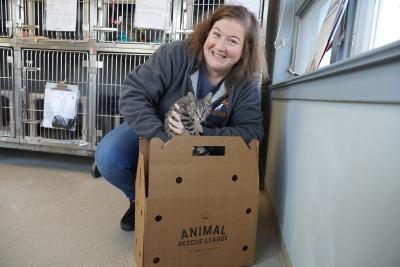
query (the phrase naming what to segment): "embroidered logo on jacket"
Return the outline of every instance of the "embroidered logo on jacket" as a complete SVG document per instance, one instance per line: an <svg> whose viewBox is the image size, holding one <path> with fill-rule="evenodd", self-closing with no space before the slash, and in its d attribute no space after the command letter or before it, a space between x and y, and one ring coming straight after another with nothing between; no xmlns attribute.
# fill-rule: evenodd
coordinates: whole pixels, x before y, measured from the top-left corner
<svg viewBox="0 0 400 267"><path fill-rule="evenodd" d="M223 127L226 123L228 118L229 113L229 109L230 103L228 99L227 98L218 103L213 103L213 108L210 113L206 120L206 125L211 128L219 127Z"/></svg>

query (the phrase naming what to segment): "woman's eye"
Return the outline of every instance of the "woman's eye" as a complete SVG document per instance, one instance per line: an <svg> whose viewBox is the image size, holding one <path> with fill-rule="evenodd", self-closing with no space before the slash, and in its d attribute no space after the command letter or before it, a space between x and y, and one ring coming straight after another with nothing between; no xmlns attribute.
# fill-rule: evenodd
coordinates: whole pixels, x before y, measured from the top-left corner
<svg viewBox="0 0 400 267"><path fill-rule="evenodd" d="M228 40L230 44L234 44L234 45L238 44L238 41L235 39L230 39Z"/></svg>
<svg viewBox="0 0 400 267"><path fill-rule="evenodd" d="M213 36L218 37L220 37L220 34L217 32L213 32Z"/></svg>

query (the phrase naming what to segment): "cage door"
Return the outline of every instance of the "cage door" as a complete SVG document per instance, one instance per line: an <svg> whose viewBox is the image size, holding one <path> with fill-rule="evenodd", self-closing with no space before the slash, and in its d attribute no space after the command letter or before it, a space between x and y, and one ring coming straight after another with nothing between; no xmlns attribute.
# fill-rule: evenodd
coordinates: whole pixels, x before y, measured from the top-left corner
<svg viewBox="0 0 400 267"><path fill-rule="evenodd" d="M78 51L44 50L36 49L22 49L22 75L23 79L21 92L22 102L22 119L23 141L27 143L38 143L53 146L78 147L82 149L88 148L88 92L89 88L88 59L88 52ZM79 89L80 99L79 97L78 108L75 118L75 129L64 128L54 124L50 127L43 125L44 109L46 87L50 83L60 83L62 82L67 85L74 85Z"/></svg>
<svg viewBox="0 0 400 267"><path fill-rule="evenodd" d="M136 0L98 0L97 9L97 17L98 19L97 24L94 28L97 32L97 41L103 43L131 43L154 44L160 44L170 40L170 24L172 7L171 0L164 0L168 1L166 10L165 11L165 29L156 29L146 28L146 29L135 26Z"/></svg>
<svg viewBox="0 0 400 267"><path fill-rule="evenodd" d="M0 38L10 38L12 35L12 20L11 13L12 15L11 8L11 0L0 0Z"/></svg>
<svg viewBox="0 0 400 267"><path fill-rule="evenodd" d="M103 136L123 122L123 119L119 111L119 98L122 84L126 77L133 69L142 64L150 57L150 54L139 54L105 53L98 53L97 58L99 68L97 72L96 101L96 119L95 123L96 131L96 144L100 141Z"/></svg>
<svg viewBox="0 0 400 267"><path fill-rule="evenodd" d="M48 2L45 0L19 0L18 9L18 22L16 26L17 30L17 36L21 39L39 41L68 41L85 42L89 40L89 0L76 0L76 13L75 10L75 6L73 6L73 15L75 19L75 25L72 25L72 29L65 28L55 29L47 29L51 23L47 24L47 20L54 15L56 11L48 8Z"/></svg>
<svg viewBox="0 0 400 267"><path fill-rule="evenodd" d="M6 137L15 137L15 93L13 69L13 52L11 48L0 48L0 139Z"/></svg>
<svg viewBox="0 0 400 267"><path fill-rule="evenodd" d="M209 15L213 13L217 8L223 5L228 4L235 3L235 1L217 0L177 0L178 9L181 12L173 19L177 19L178 21L177 29L173 38L182 40L187 38L189 34L193 31L196 25L207 19ZM259 1L258 5L259 11L254 10L255 14L261 25L262 25L262 12L264 4L268 5L268 1L260 0L254 0L257 2ZM246 7L254 7L254 2L253 4ZM239 2L245 2L247 1L236 1Z"/></svg>
<svg viewBox="0 0 400 267"><path fill-rule="evenodd" d="M181 6L180 8L181 12L179 24L178 28L179 28L176 32L175 38L181 40L187 38L187 35L191 33L195 26L207 18L210 13L211 13L220 6L224 4L224 0L181 0Z"/></svg>

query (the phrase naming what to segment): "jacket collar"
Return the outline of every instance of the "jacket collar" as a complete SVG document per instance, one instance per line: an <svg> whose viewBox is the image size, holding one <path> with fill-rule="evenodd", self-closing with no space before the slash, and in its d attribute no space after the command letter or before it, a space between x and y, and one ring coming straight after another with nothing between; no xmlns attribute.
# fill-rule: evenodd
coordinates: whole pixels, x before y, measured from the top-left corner
<svg viewBox="0 0 400 267"><path fill-rule="evenodd" d="M222 97L227 93L225 85L225 80L220 86L212 98L212 103L213 103L218 100ZM197 88L199 76L199 70L197 70L197 71L190 75L190 78L192 85L193 92L196 97L197 95Z"/></svg>

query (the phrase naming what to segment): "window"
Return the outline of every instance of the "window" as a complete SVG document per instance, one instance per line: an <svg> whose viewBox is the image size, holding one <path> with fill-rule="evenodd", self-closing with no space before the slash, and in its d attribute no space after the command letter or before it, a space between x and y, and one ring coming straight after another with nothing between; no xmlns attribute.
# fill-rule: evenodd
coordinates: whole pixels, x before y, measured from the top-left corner
<svg viewBox="0 0 400 267"><path fill-rule="evenodd" d="M295 51L296 51L294 61L294 72L301 74L305 73L315 50L315 45L324 20L329 8L330 1L322 0L316 0L305 11L299 14L298 30L297 35L297 39Z"/></svg>
<svg viewBox="0 0 400 267"><path fill-rule="evenodd" d="M372 0L368 1L354 0L305 0L301 1L297 1L294 7L295 13L294 40L289 71L293 75L301 75L357 54L400 40L400 0ZM284 14L284 19L288 17L288 14Z"/></svg>
<svg viewBox="0 0 400 267"><path fill-rule="evenodd" d="M354 40L352 50L353 55L373 49L400 40L400 28L397 26L400 25L400 0L375 0L373 1L359 1L357 6L356 21L356 26L354 32Z"/></svg>
<svg viewBox="0 0 400 267"><path fill-rule="evenodd" d="M272 78L274 84L284 82L296 76L300 76L359 54L395 42L394 46L400 44L400 0L283 0L278 2L280 12L276 27L277 32L274 44L275 50L275 61Z"/></svg>

